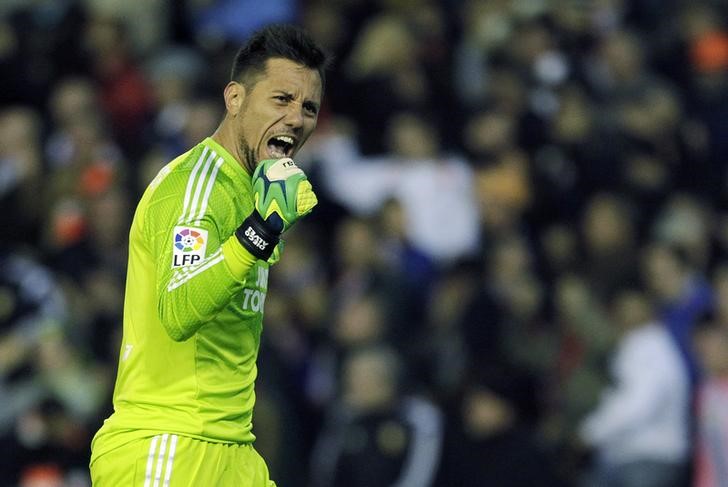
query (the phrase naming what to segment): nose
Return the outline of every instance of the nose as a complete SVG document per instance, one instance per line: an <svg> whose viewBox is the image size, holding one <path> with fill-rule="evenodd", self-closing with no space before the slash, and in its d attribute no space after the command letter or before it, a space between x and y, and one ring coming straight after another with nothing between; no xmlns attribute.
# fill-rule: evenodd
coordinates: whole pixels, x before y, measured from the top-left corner
<svg viewBox="0 0 728 487"><path fill-rule="evenodd" d="M294 128L299 128L303 126L304 118L303 113L303 109L301 105L296 103L291 103L285 118L285 123L290 127Z"/></svg>

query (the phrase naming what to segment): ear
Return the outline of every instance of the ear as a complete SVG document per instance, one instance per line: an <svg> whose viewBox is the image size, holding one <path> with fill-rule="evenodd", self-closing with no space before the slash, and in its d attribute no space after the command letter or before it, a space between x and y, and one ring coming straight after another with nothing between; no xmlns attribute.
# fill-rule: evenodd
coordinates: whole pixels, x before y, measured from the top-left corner
<svg viewBox="0 0 728 487"><path fill-rule="evenodd" d="M245 87L241 84L235 81L230 81L226 86L223 93L227 112L234 116L235 116L239 113L246 95Z"/></svg>

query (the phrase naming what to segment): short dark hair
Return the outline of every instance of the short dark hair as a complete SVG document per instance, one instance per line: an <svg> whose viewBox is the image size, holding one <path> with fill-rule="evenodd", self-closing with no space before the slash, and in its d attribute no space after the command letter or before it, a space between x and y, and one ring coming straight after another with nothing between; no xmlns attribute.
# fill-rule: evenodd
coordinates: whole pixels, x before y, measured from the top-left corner
<svg viewBox="0 0 728 487"><path fill-rule="evenodd" d="M302 29L294 25L282 24L274 24L263 28L255 32L252 36L239 50L236 55L231 72L231 81L239 81L248 88L252 86L265 71L267 60L273 58L284 58L318 71L320 76L322 88L325 84L325 73L330 61L328 54Z"/></svg>

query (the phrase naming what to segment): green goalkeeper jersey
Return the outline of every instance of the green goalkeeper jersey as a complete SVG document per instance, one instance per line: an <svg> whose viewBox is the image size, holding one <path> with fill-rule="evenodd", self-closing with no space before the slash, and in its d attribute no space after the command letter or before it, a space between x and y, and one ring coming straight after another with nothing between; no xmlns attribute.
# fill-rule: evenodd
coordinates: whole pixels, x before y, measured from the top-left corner
<svg viewBox="0 0 728 487"><path fill-rule="evenodd" d="M113 400L114 412L105 422L93 441L91 460L131 440L160 433L175 433L214 442L250 443L256 438L252 433L252 413L255 400L254 385L268 275L268 264L251 256L238 242L234 232L253 209L251 177L234 158L212 139L207 139L165 166L147 188L136 210L131 228L121 350Z"/></svg>

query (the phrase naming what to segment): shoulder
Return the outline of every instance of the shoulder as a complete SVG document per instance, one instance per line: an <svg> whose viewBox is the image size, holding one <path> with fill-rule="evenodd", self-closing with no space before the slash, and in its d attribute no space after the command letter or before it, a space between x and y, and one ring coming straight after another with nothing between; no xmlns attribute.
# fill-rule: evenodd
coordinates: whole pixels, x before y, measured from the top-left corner
<svg viewBox="0 0 728 487"><path fill-rule="evenodd" d="M668 333L664 326L658 322L652 322L643 325L627 334L626 342L628 346L635 347L662 347L670 338Z"/></svg>
<svg viewBox="0 0 728 487"><path fill-rule="evenodd" d="M189 222L201 219L215 207L224 206L224 211L230 208L236 196L230 176L223 170L224 158L213 149L203 144L199 144L189 151L177 157L163 168L147 188L149 206L158 206L166 215L168 211L178 212L178 221Z"/></svg>
<svg viewBox="0 0 728 487"><path fill-rule="evenodd" d="M628 346L628 351L632 359L642 364L644 373L664 373L669 370L674 375L683 369L682 362L678 348L673 338L662 323L655 322L644 326L632 336Z"/></svg>

